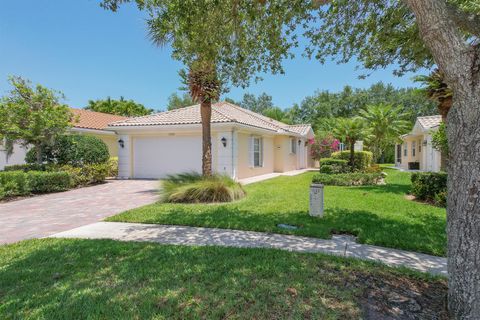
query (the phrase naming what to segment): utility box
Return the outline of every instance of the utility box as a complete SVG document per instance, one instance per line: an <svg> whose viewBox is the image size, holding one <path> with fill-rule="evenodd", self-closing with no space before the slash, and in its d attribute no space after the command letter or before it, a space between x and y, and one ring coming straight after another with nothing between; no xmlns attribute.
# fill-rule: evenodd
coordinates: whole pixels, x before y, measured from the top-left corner
<svg viewBox="0 0 480 320"><path fill-rule="evenodd" d="M320 184L311 184L310 189L310 197L309 214L310 216L319 217L323 217L324 207L324 185Z"/></svg>

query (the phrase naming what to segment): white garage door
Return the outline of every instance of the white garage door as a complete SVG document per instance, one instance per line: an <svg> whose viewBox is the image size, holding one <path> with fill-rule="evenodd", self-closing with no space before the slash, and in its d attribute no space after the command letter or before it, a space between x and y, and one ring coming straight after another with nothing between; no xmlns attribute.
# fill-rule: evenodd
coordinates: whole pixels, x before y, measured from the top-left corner
<svg viewBox="0 0 480 320"><path fill-rule="evenodd" d="M177 173L194 171L201 172L201 166L202 146L200 137L180 137L170 136L168 137L148 137L134 138L133 143L134 154L133 159L133 174L135 178L163 178L168 175Z"/></svg>

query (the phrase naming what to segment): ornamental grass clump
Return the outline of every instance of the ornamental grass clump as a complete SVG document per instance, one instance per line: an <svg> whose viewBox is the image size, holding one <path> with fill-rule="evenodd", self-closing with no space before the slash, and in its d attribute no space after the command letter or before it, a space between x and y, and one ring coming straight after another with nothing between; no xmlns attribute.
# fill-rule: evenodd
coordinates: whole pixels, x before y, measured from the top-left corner
<svg viewBox="0 0 480 320"><path fill-rule="evenodd" d="M207 203L230 202L241 199L245 196L245 192L241 184L227 176L221 175L216 175L205 177L197 173L181 173L183 174L171 175L162 181L160 194L163 202L176 203Z"/></svg>

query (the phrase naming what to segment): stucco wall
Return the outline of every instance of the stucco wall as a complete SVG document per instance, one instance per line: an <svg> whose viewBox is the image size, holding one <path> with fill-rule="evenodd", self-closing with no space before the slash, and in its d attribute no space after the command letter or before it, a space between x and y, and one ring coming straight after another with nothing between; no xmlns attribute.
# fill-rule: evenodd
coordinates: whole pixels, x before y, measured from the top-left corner
<svg viewBox="0 0 480 320"><path fill-rule="evenodd" d="M260 135L263 139L263 157L264 163L263 167L250 167L249 143L251 134L243 133L238 133L238 158L237 169L238 171L237 178L240 179L246 178L258 175L270 173L274 172L274 141L273 137L264 136Z"/></svg>
<svg viewBox="0 0 480 320"><path fill-rule="evenodd" d="M290 137L286 136L276 136L274 142L275 140L275 172L283 172L295 170L297 169L297 154L292 154L290 148L291 150L290 141ZM298 151L298 144L297 149Z"/></svg>
<svg viewBox="0 0 480 320"><path fill-rule="evenodd" d="M408 162L420 162L420 170L424 170L425 165L423 159L423 153L425 152L424 147L422 144L424 139L423 135L419 136L409 137L405 137L402 145L402 158L401 167L408 170ZM413 157L412 147L413 142L417 143L415 147L417 153ZM406 143L407 145L407 156L404 155L404 149ZM420 144L421 148L418 148Z"/></svg>

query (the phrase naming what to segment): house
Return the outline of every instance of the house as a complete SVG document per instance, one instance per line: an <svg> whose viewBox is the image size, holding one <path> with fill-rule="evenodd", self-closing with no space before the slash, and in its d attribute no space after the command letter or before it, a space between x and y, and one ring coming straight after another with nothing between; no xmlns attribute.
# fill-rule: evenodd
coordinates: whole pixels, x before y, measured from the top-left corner
<svg viewBox="0 0 480 320"><path fill-rule="evenodd" d="M74 114L73 127L68 130L72 133L92 135L99 138L105 142L109 150L110 155L116 157L118 153L118 147L117 138L114 132L105 130L109 123L128 119L127 117L108 114L80 109L71 108L70 111ZM24 164L25 162L25 157L28 149L18 144L14 145L13 153L8 158L5 150L0 143L0 171L7 165Z"/></svg>
<svg viewBox="0 0 480 320"><path fill-rule="evenodd" d="M215 172L239 179L276 172L283 172L306 168L313 166L308 141L315 136L310 125L288 125L227 102L220 102L212 105L211 131L212 135L212 168ZM192 106L146 116L131 118L110 124L108 128L118 134L119 144L119 178L162 178L170 174L192 171L201 172L202 156L202 129L199 104Z"/></svg>
<svg viewBox="0 0 480 320"><path fill-rule="evenodd" d="M437 172L441 170L441 153L432 146L432 133L438 129L442 121L441 115L436 115L434 116L430 116L418 117L414 126L411 132L402 136L401 135L402 144L396 144L396 166L406 170L416 170Z"/></svg>

